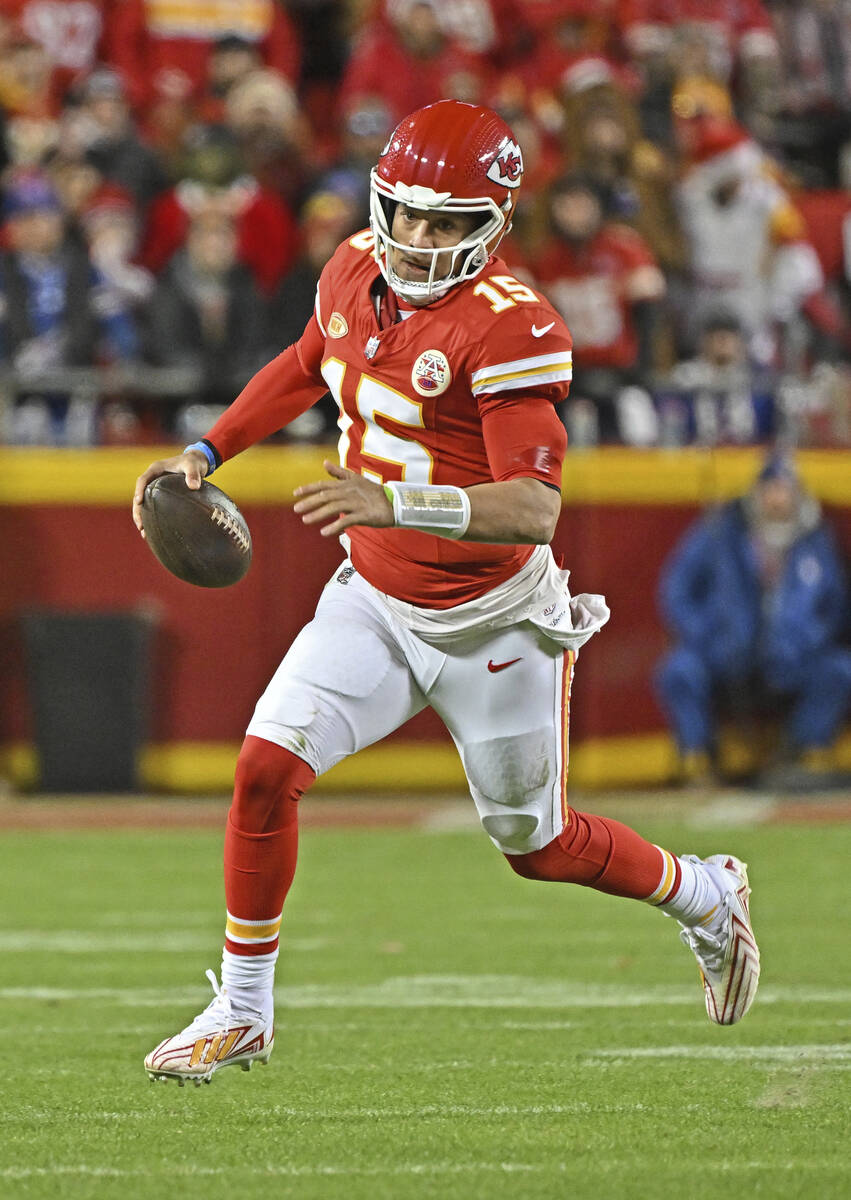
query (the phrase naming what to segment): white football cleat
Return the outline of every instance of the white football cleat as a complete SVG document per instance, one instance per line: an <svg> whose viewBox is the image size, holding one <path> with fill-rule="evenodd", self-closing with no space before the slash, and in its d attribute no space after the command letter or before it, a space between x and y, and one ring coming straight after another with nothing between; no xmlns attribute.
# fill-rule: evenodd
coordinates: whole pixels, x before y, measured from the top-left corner
<svg viewBox="0 0 851 1200"><path fill-rule="evenodd" d="M710 1020L721 1025L734 1025L747 1013L756 995L760 972L760 954L750 922L748 899L750 892L746 865L732 856L718 854L702 860L694 856L683 856L693 862L702 862L711 872L719 886L722 898L708 923L697 926L682 926L681 939L693 952L699 964L704 990L706 1007Z"/></svg>
<svg viewBox="0 0 851 1200"><path fill-rule="evenodd" d="M212 1074L222 1067L236 1065L247 1071L255 1061L268 1063L274 1044L274 1023L257 1013L233 1012L230 997L224 987L220 989L213 971L208 969L206 973L216 995L208 1006L186 1029L162 1042L145 1057L144 1066L151 1080L176 1080L181 1087L189 1080L197 1085L211 1082Z"/></svg>

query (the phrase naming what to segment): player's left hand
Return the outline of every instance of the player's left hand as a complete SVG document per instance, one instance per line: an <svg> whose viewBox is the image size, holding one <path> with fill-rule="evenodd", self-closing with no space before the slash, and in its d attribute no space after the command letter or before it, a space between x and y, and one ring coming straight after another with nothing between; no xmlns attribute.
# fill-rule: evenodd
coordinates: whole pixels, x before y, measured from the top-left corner
<svg viewBox="0 0 851 1200"><path fill-rule="evenodd" d="M355 525L378 527L389 527L394 525L393 507L381 485L326 459L323 465L331 479L303 485L295 489L294 495L299 498L294 506L294 511L300 514L304 523L308 525L319 524L330 519L330 523L322 525L320 532L323 537L332 537Z"/></svg>

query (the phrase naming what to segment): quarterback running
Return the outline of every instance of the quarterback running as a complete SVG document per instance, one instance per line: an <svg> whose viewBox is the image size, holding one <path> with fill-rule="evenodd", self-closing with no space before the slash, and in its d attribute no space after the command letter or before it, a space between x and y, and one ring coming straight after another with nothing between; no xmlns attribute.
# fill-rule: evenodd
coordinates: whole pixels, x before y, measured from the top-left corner
<svg viewBox="0 0 851 1200"><path fill-rule="evenodd" d="M483 829L516 873L528 879L568 882L648 903L674 919L699 965L708 1017L723 1026L740 1021L755 998L760 958L750 923L746 866L732 855L676 856L614 820L575 811L568 797L568 723L572 679L578 651L610 615L602 596L571 593L549 547L561 509L561 475L567 440L555 406L567 396L572 371L571 336L551 303L510 273L496 251L511 222L523 176L523 154L509 127L491 110L446 99L414 112L397 126L371 174L370 226L341 245L320 275L314 312L301 338L258 372L205 437L174 458L154 462L137 480L133 517L141 531L140 505L147 482L166 472L182 473L194 489L223 462L280 429L330 390L339 408L338 461L326 461L327 478L297 488L295 511L323 537L339 537L346 555L320 595L314 618L297 636L257 704L239 755L225 837L226 924L220 984L211 970L214 999L187 1027L162 1041L144 1060L150 1078L201 1084L222 1067L268 1061L274 1041L273 985L283 907L296 867L299 800L319 774L391 732L428 705L440 716L456 744Z"/></svg>

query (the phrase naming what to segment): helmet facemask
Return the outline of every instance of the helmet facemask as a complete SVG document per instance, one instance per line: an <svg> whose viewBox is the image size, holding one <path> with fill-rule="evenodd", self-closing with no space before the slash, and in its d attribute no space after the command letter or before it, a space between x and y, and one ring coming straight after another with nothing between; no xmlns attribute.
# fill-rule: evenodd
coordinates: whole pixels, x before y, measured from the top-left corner
<svg viewBox="0 0 851 1200"><path fill-rule="evenodd" d="M375 237L374 256L388 284L399 297L415 305L428 304L442 297L453 287L477 275L483 268L510 225L510 216L513 206L509 198L502 210L491 196L455 199L450 192L436 192L426 186L387 183L373 168L370 178L370 223ZM457 246L429 248L412 247L393 238L391 232L394 215L398 204L404 204L415 210L450 215L481 214L481 222ZM428 278L420 281L402 279L393 268L391 251L406 253L413 251L420 258L432 258ZM440 255L451 257L449 271L437 278L437 267Z"/></svg>

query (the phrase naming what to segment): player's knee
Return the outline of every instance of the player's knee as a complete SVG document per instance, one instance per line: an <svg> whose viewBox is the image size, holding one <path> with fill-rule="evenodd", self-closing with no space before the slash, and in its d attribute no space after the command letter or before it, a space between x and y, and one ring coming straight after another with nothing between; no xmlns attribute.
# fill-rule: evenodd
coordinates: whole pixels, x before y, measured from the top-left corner
<svg viewBox="0 0 851 1200"><path fill-rule="evenodd" d="M464 765L484 830L504 853L521 853L535 846L540 834L541 814L550 808L554 769L550 730L536 730L519 735L466 745L463 749Z"/></svg>
<svg viewBox="0 0 851 1200"><path fill-rule="evenodd" d="M505 847L521 847L529 844L539 827L539 821L537 817L531 814L490 815L481 817L481 823L485 831L497 845L505 851Z"/></svg>
<svg viewBox="0 0 851 1200"><path fill-rule="evenodd" d="M295 815L290 810L313 779L314 773L307 763L285 748L260 738L250 735L245 738L237 760L233 801L230 814L233 824L243 832L260 833L282 828Z"/></svg>

